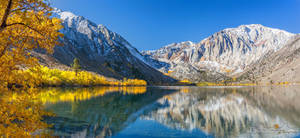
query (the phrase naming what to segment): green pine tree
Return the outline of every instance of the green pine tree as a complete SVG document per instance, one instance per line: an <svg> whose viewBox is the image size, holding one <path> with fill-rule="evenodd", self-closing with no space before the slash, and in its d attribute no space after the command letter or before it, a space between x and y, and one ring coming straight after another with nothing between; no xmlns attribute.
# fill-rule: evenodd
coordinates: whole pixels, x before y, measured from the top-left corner
<svg viewBox="0 0 300 138"><path fill-rule="evenodd" d="M81 68L80 63L78 58L75 58L73 61L72 67L76 74L76 77Z"/></svg>

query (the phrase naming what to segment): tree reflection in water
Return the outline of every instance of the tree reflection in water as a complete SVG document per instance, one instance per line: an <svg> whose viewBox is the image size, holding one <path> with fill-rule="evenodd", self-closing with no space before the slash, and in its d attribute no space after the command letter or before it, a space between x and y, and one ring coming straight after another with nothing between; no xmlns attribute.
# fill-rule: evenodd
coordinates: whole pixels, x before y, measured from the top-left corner
<svg viewBox="0 0 300 138"><path fill-rule="evenodd" d="M46 110L55 113L56 117L47 117L46 120L49 124L53 124L52 130L56 136L90 137L121 136L122 130L125 130L134 133L133 129L141 131L142 135L144 130L143 125L137 128L133 125L137 120L141 123L147 123L148 120L152 120L165 126L172 131L200 131L218 137L293 137L299 134L300 122L300 110L298 97L300 97L300 89L296 86L288 87L234 87L230 88L226 87L210 88L188 87L164 87L160 88L150 87L128 87L130 88L114 87L84 88L71 89L69 88L61 89L54 88L48 89L43 89L37 97L44 105ZM155 133L150 131L148 134ZM160 136L158 133L154 136ZM151 130L151 128L146 129Z"/></svg>
<svg viewBox="0 0 300 138"><path fill-rule="evenodd" d="M29 137L32 135L48 136L44 130L51 126L42 121L44 116L51 116L52 114L44 111L42 105L38 102L33 102L37 93L36 89L31 88L31 89L24 90L18 89L18 91L11 91L5 90L1 91L0 100L0 137Z"/></svg>
<svg viewBox="0 0 300 138"><path fill-rule="evenodd" d="M46 118L47 122L54 125L52 129L55 131L54 135L63 136L85 137L106 136L110 136L120 131L138 117L134 115L137 111L161 98L163 95L175 92L174 90L168 90L151 88L141 87L96 87L98 88L61 89L63 88L57 89L54 88L41 90L41 93L38 98L45 104L47 110L55 113L57 117L50 117Z"/></svg>

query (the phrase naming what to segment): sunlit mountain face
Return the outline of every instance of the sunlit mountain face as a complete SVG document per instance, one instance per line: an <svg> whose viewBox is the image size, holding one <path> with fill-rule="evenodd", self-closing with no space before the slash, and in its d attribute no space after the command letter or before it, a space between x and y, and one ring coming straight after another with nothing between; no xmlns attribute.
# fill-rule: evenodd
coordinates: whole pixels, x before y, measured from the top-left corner
<svg viewBox="0 0 300 138"><path fill-rule="evenodd" d="M300 96L300 91L299 87L293 87L257 87L209 88L183 87L121 88L117 89L108 88L91 89L87 88L79 89L51 89L51 91L45 90L41 98L46 107L47 111L51 111L57 115L54 117L48 117L44 120L53 125L52 130L54 136L87 137L187 137L294 137L299 135L300 121L300 110L298 97Z"/></svg>

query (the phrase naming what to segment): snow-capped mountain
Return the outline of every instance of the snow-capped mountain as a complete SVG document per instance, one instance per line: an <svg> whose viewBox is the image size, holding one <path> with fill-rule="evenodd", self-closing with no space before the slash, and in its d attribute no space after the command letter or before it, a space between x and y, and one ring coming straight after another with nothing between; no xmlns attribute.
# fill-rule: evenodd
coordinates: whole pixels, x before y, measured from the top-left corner
<svg viewBox="0 0 300 138"><path fill-rule="evenodd" d="M250 65L252 66L246 70L239 76L239 80L247 80L254 81L260 83L275 83L284 82L295 83L300 81L300 78L298 74L300 73L300 35L298 34L293 37L293 38L289 40L285 46L279 50L275 52L271 52L262 57L256 62Z"/></svg>
<svg viewBox="0 0 300 138"><path fill-rule="evenodd" d="M137 78L142 79L159 84L166 82L174 81L175 80L162 74L166 73L178 80L188 79L194 82L205 81L218 81L226 79L229 77L240 75L247 71L259 60L266 56L281 50L290 41L297 35L282 30L266 27L258 24L246 25L242 25L236 28L228 28L214 34L198 43L195 43L190 41L170 44L157 50L143 51L142 54L120 35L111 31L103 25L98 25L81 16L78 16L72 13L55 9L53 16L62 19L64 28L60 31L65 35L61 40L63 47L58 46L54 48L54 53L51 55L43 53L43 51L38 51L37 56L44 65L52 66L57 68L63 65L70 66L75 58L79 59L83 69L95 72L105 76L119 79L128 78Z"/></svg>
<svg viewBox="0 0 300 138"><path fill-rule="evenodd" d="M61 64L67 65L71 65L75 57L76 58L80 59L80 63L85 70L96 72L102 75L119 79L128 78L137 78L146 80L149 82L161 83L171 81L170 77L165 76L160 72L143 62L143 56L127 41L123 37L116 33L111 31L103 25L98 25L81 16L78 16L70 12L61 11L61 10L55 8L53 16L62 19L64 28L60 31L64 34L64 36L61 41L64 45L62 47L58 46L54 48L54 54L49 56L55 59L54 60ZM45 59L46 65L49 60Z"/></svg>
<svg viewBox="0 0 300 138"><path fill-rule="evenodd" d="M137 50L137 49L130 45L123 37L116 33L111 31L103 25L97 25L81 16L74 15L73 13L69 12L63 12L60 10L56 10L56 15L57 13L58 17L64 21L64 27L65 27L62 31L65 35L68 38L74 40L79 37L81 37L74 33L74 31L75 31L82 34L87 35L88 39L91 40L86 42L93 53L97 55L101 53L101 54L105 55L108 54L111 48L109 46L113 45L125 47L132 55L141 60L143 60L142 56ZM81 43L82 46L85 43Z"/></svg>
<svg viewBox="0 0 300 138"><path fill-rule="evenodd" d="M147 51L142 52L145 57L145 59L149 64L163 72L170 72L171 76L182 79L188 79L195 81L210 80L209 76L217 76L214 80L219 80L223 78L222 75L231 76L244 71L246 69L267 53L275 52L282 48L294 35L294 34L281 30L267 27L257 24L252 24L250 25L242 25L236 28L228 28L214 34L198 43L189 42L191 41L170 44L157 50ZM202 72L202 76L198 74ZM207 73L203 73L204 70Z"/></svg>

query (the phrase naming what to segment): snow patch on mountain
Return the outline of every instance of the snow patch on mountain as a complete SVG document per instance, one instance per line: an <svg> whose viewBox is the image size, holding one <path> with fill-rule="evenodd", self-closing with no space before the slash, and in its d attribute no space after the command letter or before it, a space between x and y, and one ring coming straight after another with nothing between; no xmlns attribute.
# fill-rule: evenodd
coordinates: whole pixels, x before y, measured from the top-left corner
<svg viewBox="0 0 300 138"><path fill-rule="evenodd" d="M145 62L146 63L144 60L144 57L139 53L137 49L132 46L124 39L119 35L109 30L103 25L102 24L98 25L97 25L93 23L81 16L78 16L72 13L67 11L63 11L59 9L54 9L54 16L55 16L65 21L63 22L68 24L64 26L66 27L76 29L77 31L88 35L91 40L96 42L101 42L101 40L98 40L97 37L92 37L96 34L103 33L104 36L103 37L107 39L111 38L115 41L108 41L109 44L113 44L118 45L118 43L120 43L126 47L131 54L140 60ZM99 49L97 50L93 47L91 47L92 50L97 52L102 51ZM75 38L75 36L71 34L67 36L69 36L73 38Z"/></svg>
<svg viewBox="0 0 300 138"><path fill-rule="evenodd" d="M54 9L52 16L58 18L62 19L62 25L65 27L59 31L65 35L60 40L63 45L63 47L58 46L54 48L54 52L51 56L55 58L61 64L69 66L73 62L74 58L78 58L84 70L92 71L107 77L112 77L117 79L130 78L134 78L146 80L150 83L167 83L175 80L167 76L165 76L160 72L153 68L144 61L144 57L140 54L138 50L135 48L126 40L120 35L110 30L105 26L100 24L96 24L89 20L81 16L76 15L70 12L59 10L61 9Z"/></svg>
<svg viewBox="0 0 300 138"><path fill-rule="evenodd" d="M173 43L161 48L157 50L147 51L143 51L142 53L148 60L145 61L151 61L150 59L166 63L167 64L161 64L161 66L153 66L163 72L172 71L179 66L183 68L188 67L182 64L188 64L198 68L198 70L206 70L213 71L224 74L230 76L242 72L252 64L262 57L267 53L271 52L275 52L281 49L295 34L290 33L282 30L270 28L259 24L252 24L248 25L242 25L236 28L231 28L225 29L210 36L204 39L198 43L194 43L190 41L178 43Z"/></svg>

